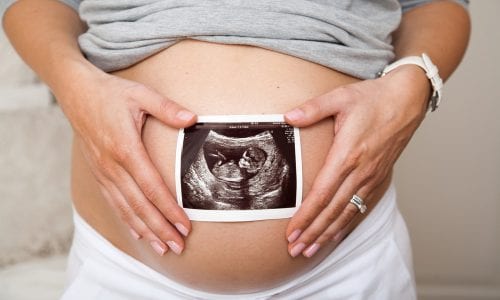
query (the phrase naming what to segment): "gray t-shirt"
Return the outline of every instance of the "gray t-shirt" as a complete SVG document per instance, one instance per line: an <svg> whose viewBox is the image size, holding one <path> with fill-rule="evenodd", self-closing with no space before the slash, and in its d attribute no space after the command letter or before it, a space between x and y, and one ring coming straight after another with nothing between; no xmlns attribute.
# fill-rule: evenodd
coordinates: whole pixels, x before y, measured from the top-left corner
<svg viewBox="0 0 500 300"><path fill-rule="evenodd" d="M186 38L217 43L253 45L305 59L359 78L371 78L394 58L393 49L391 45L391 34L398 27L403 10L423 4L430 1L409 0L404 1L390 0L371 1L365 0L295 0L279 1L257 0L202 0L60 0L78 10L81 18L88 26L88 30L79 37L79 44L87 59L100 68L108 72L126 68ZM3 0L2 5L6 8L13 0ZM468 1L458 1L464 4Z"/></svg>

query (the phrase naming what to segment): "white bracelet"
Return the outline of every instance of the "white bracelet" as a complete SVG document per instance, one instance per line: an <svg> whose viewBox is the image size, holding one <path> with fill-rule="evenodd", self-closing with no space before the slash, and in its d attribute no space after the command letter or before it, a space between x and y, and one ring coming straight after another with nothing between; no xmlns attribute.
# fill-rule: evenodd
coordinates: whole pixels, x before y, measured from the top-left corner
<svg viewBox="0 0 500 300"><path fill-rule="evenodd" d="M388 73L400 66L409 64L413 64L418 66L422 68L425 72L428 79L430 80L433 91L429 101L427 113L432 112L436 110L441 102L443 82L438 72L438 68L433 64L430 58L427 54L424 53L420 56L413 56L405 57L394 62L385 67L378 75L380 77L384 76Z"/></svg>

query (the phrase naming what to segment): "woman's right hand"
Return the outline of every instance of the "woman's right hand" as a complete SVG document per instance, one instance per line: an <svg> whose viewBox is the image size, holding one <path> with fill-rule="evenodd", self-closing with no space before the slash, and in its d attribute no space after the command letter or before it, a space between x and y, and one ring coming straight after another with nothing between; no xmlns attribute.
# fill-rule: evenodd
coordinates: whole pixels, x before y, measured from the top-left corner
<svg viewBox="0 0 500 300"><path fill-rule="evenodd" d="M57 97L76 134L82 139L81 150L98 182L104 196L125 223L129 225L132 236L137 239L146 238L158 254L163 255L169 248L177 254L181 253L184 247L183 237L187 236L191 228L189 220L172 195L150 159L141 139L142 129L147 116L150 115L170 126L179 128L191 125L195 122L196 116L184 108L142 84L108 74L96 69L76 70L79 80L70 84Z"/></svg>

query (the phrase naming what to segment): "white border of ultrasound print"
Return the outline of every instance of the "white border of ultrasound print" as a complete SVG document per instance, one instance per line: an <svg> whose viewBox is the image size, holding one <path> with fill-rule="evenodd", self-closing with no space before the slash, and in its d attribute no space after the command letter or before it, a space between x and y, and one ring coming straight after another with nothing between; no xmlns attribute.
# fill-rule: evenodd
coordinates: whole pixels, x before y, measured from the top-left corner
<svg viewBox="0 0 500 300"><path fill-rule="evenodd" d="M279 219L292 217L300 205L302 200L302 165L300 137L298 128L294 128L295 153L296 173L296 200L295 207L289 208L260 209L250 210L209 210L184 208L184 209L190 220L199 221L222 222L234 222L253 221L271 219ZM199 116L197 122L212 123L216 123L225 122L229 123L252 122L284 122L284 115L208 115L206 116ZM178 137L176 150L175 173L176 192L178 204L182 207L181 176L181 156L183 147L184 135L184 130L180 129Z"/></svg>

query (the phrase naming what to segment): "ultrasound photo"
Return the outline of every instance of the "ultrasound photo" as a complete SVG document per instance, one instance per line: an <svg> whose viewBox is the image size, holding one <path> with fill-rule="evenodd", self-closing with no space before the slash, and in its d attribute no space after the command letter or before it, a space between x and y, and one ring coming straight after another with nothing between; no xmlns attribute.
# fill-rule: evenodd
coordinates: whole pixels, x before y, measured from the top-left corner
<svg viewBox="0 0 500 300"><path fill-rule="evenodd" d="M247 116L211 116L199 117L198 123L181 131L179 135L176 162L176 177L178 201L192 220L219 221L243 221L290 217L300 203L302 182L301 173L300 144L298 130L285 123L281 115L267 115Z"/></svg>

